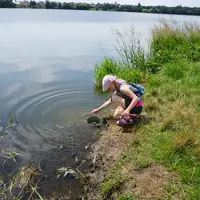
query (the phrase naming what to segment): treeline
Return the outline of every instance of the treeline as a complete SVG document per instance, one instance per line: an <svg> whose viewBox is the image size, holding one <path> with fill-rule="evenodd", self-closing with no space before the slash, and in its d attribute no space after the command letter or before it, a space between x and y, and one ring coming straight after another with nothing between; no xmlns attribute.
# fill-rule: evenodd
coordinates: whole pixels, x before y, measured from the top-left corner
<svg viewBox="0 0 200 200"><path fill-rule="evenodd" d="M59 9L80 10L92 10L113 11L134 12L152 13L169 14L173 14L194 15L200 15L200 7L192 7L194 8L188 7L184 7L180 5L175 7L159 6L144 6L139 3L138 5L121 5L116 3L114 4L105 3L101 4L99 3L95 4L81 3L72 3L74 2L68 3L65 2L63 3L51 1L39 2L33 1L27 2L29 1L25 1L18 3L16 1L8 0L0 0L0 8L13 8L17 7L30 8L38 8L55 9Z"/></svg>
<svg viewBox="0 0 200 200"><path fill-rule="evenodd" d="M97 4L77 3L59 3L47 1L45 3L45 8L50 9L63 9L82 10L94 10L113 11L133 12L140 12L153 13L172 14L194 15L200 15L200 7L194 7L196 8L178 6L174 7L160 6L144 6L139 3L138 5L125 5L104 3L104 4L97 3Z"/></svg>
<svg viewBox="0 0 200 200"><path fill-rule="evenodd" d="M16 4L11 0L0 0L0 8L15 8L16 6Z"/></svg>

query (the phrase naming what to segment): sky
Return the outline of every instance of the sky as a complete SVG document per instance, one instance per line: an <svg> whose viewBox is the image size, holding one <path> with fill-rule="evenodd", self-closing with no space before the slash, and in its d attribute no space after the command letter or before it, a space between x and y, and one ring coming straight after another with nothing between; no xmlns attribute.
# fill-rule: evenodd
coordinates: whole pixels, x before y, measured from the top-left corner
<svg viewBox="0 0 200 200"><path fill-rule="evenodd" d="M120 4L130 4L134 5L140 3L143 5L158 5L175 6L180 5L184 6L195 7L200 7L200 0L55 0L53 1L66 2L79 2L96 3L103 3L107 2L110 3L114 3L116 2Z"/></svg>

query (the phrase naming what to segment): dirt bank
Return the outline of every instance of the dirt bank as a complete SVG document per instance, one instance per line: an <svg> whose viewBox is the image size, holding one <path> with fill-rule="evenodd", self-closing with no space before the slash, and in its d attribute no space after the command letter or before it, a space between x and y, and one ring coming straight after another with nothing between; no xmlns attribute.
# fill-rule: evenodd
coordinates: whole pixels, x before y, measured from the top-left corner
<svg viewBox="0 0 200 200"><path fill-rule="evenodd" d="M138 167L134 160L128 163L124 163L120 164L120 160L125 154L131 144L137 137L137 130L140 125L135 125L135 126L124 129L115 125L115 122L111 121L106 129L107 130L102 131L102 135L98 142L97 142L92 146L93 152L91 158L93 162L93 167L92 171L90 175L90 187L88 195L88 199L94 200L97 199L118 199L121 194L129 193L135 197L142 199L156 199L164 197L167 191L167 188L171 180L177 179L174 173L168 172L166 168L162 166L151 163L144 167ZM111 176L113 170L120 174L120 179L124 180L119 180L119 184L116 183L116 174ZM107 181L109 184L105 185Z"/></svg>

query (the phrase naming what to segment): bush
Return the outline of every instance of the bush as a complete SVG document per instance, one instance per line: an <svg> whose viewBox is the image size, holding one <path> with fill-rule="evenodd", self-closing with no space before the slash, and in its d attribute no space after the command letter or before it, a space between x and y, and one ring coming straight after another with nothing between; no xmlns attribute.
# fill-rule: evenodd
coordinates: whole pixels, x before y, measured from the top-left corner
<svg viewBox="0 0 200 200"><path fill-rule="evenodd" d="M130 67L127 66L127 67L120 68L120 69L117 74L117 78L118 77L125 80L130 83L139 83L141 81L142 77L142 72L139 70L134 70Z"/></svg>
<svg viewBox="0 0 200 200"><path fill-rule="evenodd" d="M105 75L111 74L116 75L120 69L120 67L118 63L112 59L110 58L105 58L102 63L98 64L95 65L95 86L98 88L100 88L102 84L102 80Z"/></svg>
<svg viewBox="0 0 200 200"><path fill-rule="evenodd" d="M122 66L124 65L119 62L117 62L110 58L105 58L103 62L100 65L96 64L95 69L95 86L98 90L99 89L102 87L102 80L104 76L109 74L117 76L119 78L126 80L127 82L134 83L138 83L141 81L142 77L142 73L141 71L136 69L134 71L131 67L127 66Z"/></svg>

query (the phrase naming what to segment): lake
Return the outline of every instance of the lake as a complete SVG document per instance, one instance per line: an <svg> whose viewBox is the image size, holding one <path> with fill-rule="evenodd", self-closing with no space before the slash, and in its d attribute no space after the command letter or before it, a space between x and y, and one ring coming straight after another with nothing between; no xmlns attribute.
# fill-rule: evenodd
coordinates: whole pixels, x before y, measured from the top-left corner
<svg viewBox="0 0 200 200"><path fill-rule="evenodd" d="M94 91L94 65L102 61L105 56L109 56L117 59L118 55L116 49L116 34L115 30L124 31L129 27L133 25L143 46L147 48L150 35L150 28L157 24L163 18L170 22L182 23L186 21L200 23L200 17L190 16L164 15L116 12L52 10L18 9L0 9L0 124L2 128L1 133L2 139L0 142L1 147L13 149L20 154L18 161L15 167L19 167L23 164L31 160L40 161L42 168L49 177L55 177L47 181L53 185L56 177L56 170L61 167L71 167L74 169L82 162L83 171L87 166L86 162L89 149L84 148L96 140L95 135L96 129L90 128L85 122L85 116L94 108L104 102L107 97L99 95ZM7 128L9 119L9 115L15 115L18 123L15 127Z"/></svg>

